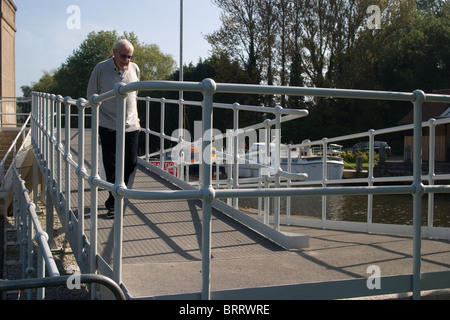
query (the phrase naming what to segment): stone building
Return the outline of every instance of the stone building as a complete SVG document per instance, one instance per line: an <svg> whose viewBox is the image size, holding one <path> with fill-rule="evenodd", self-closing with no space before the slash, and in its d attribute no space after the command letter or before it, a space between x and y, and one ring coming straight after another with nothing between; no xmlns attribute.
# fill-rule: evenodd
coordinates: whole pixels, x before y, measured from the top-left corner
<svg viewBox="0 0 450 320"><path fill-rule="evenodd" d="M16 117L11 115L2 115L5 113L16 113L16 104L13 102L7 102L8 98L15 97L16 88L15 57L15 41L16 25L15 23L17 8L13 1L14 0L1 0L1 17L0 40L0 72L1 76L0 81L0 97L4 100L0 104L0 113L2 113L0 120L0 125L15 125L16 121Z"/></svg>

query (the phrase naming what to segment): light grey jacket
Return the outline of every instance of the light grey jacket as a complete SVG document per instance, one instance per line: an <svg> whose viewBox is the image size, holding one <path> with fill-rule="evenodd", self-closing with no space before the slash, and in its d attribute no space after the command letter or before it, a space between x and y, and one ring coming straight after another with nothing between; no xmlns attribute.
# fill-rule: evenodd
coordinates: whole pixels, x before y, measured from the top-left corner
<svg viewBox="0 0 450 320"><path fill-rule="evenodd" d="M127 70L121 71L116 67L112 58L111 58L96 65L91 75L87 90L87 96L88 100L93 94L100 94L113 90L116 84L122 82L126 84L140 80L140 68L134 63L130 62ZM99 126L111 129L116 130L117 108L116 98L102 102L99 111ZM137 104L136 100L137 92L131 92L127 94L126 103L126 131L129 132L139 130L140 127L137 110Z"/></svg>

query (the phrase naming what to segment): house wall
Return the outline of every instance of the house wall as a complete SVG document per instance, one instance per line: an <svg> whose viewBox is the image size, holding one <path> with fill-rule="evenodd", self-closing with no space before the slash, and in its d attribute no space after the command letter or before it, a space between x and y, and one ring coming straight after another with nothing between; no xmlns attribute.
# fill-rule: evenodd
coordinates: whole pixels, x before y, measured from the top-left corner
<svg viewBox="0 0 450 320"><path fill-rule="evenodd" d="M0 71L1 75L0 80L0 96L4 99L8 97L15 97L16 88L15 57L15 34L16 30L15 21L17 8L13 1L14 0L1 0L0 38ZM16 113L16 104L13 102L2 102L0 108L1 113ZM3 126L16 124L16 117L11 115L2 115L0 119Z"/></svg>
<svg viewBox="0 0 450 320"><path fill-rule="evenodd" d="M446 151L450 149L450 134L449 125L440 125L436 127L435 142L435 161L442 162L449 160L449 153ZM422 161L429 161L429 134L428 129L424 129L422 140ZM409 155L412 160L413 148L413 137L408 135L404 137L404 142L405 150L404 157L406 161L408 156L406 149L412 150Z"/></svg>

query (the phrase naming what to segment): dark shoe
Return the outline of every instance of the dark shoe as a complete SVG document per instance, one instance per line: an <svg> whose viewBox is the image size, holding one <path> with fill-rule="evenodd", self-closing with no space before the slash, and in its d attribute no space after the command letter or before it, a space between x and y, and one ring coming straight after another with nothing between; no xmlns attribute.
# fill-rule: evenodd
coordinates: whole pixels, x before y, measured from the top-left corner
<svg viewBox="0 0 450 320"><path fill-rule="evenodd" d="M109 209L106 215L107 218L109 219L113 219L114 217L114 209Z"/></svg>

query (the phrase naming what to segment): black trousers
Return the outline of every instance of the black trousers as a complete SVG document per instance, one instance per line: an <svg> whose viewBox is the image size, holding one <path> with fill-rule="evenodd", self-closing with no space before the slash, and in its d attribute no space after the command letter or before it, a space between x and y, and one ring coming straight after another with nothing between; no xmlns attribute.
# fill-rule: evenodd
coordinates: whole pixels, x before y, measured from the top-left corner
<svg viewBox="0 0 450 320"><path fill-rule="evenodd" d="M101 143L103 163L107 181L114 184L115 180L116 158L116 131L109 128L99 127L99 135ZM129 180L137 165L139 131L125 132L125 153L124 176L124 182L128 187ZM114 209L114 197L109 191L109 196L105 203L106 209Z"/></svg>

